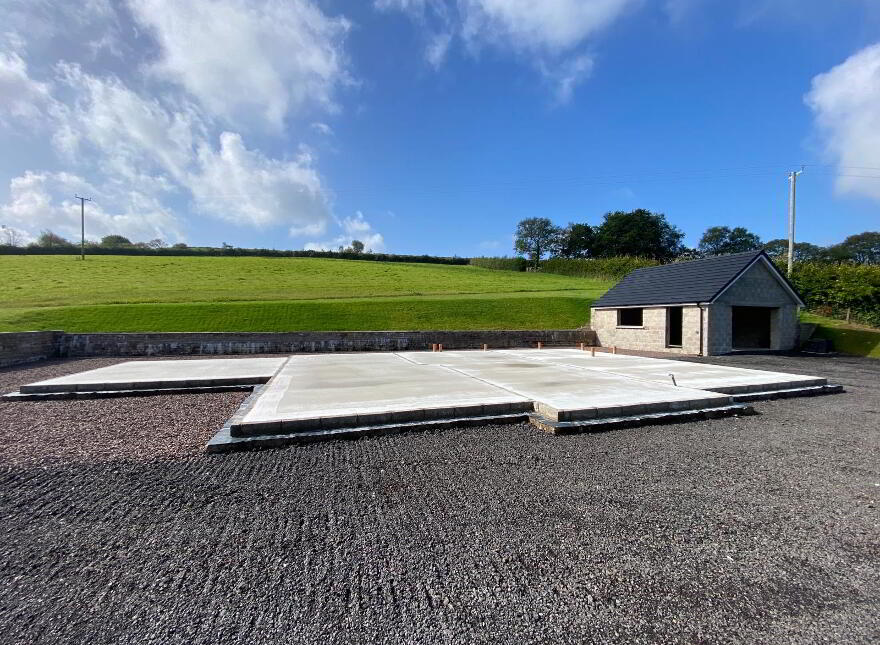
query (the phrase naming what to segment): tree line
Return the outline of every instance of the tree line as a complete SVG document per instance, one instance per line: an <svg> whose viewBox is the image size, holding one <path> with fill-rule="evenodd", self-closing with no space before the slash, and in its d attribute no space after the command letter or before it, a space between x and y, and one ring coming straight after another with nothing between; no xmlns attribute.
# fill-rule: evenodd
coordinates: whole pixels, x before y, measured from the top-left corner
<svg viewBox="0 0 880 645"><path fill-rule="evenodd" d="M158 238L145 242L133 242L127 237L115 234L102 237L98 242L87 240L84 245L88 250L103 249L130 250L135 249L145 250L172 249L183 250L192 248L197 249L213 249L217 247L190 247L184 243L177 243L169 246L164 240ZM28 244L25 248L30 249L62 249L73 250L80 246L49 230L43 230L35 241ZM334 252L348 254L373 254L372 249L366 249L363 242L355 239L347 246L340 245ZM14 229L8 229L4 227L3 231L7 233L6 240L0 239L0 247L4 246L19 247L17 235ZM224 242L220 249L227 250L237 248Z"/></svg>
<svg viewBox="0 0 880 645"><path fill-rule="evenodd" d="M606 213L601 223L595 226L585 223L570 223L564 227L555 226L548 218L530 218L520 221L516 230L514 248L517 253L526 257L533 268L537 269L544 257L573 259L578 258L608 258L626 256L647 258L661 263L763 249L774 259L786 260L788 253L788 240L776 239L765 242L756 234L743 227L712 226L705 230L696 248L688 248L683 244L684 234L679 228L667 221L666 215L641 209L628 212L618 211ZM824 247L804 242L794 244L795 261L849 262L863 264L880 264L880 232L869 231L847 237L842 243Z"/></svg>

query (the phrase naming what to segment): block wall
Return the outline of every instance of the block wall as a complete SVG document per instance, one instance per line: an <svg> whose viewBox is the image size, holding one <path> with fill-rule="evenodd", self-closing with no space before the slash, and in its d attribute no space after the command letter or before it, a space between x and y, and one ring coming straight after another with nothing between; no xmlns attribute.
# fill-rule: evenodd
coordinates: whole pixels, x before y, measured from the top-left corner
<svg viewBox="0 0 880 645"><path fill-rule="evenodd" d="M596 333L599 345L607 347L616 346L622 349L695 355L700 354L700 308L695 306L687 306L683 308L682 333L682 347L667 347L667 307L644 307L643 312L643 325L639 328L617 326L617 309L592 309L591 314L591 326Z"/></svg>
<svg viewBox="0 0 880 645"><path fill-rule="evenodd" d="M546 345L574 347L581 343L596 345L596 334L590 329L571 330L501 331L411 331L389 332L301 332L279 333L165 333L65 334L60 354L67 357L107 356L207 355L318 352L430 350L433 343L442 343L445 349L474 349L486 344L491 348L535 347L539 341Z"/></svg>
<svg viewBox="0 0 880 645"><path fill-rule="evenodd" d="M4 367L58 357L64 332L58 331L40 331L36 332L22 332L0 333L0 367Z"/></svg>

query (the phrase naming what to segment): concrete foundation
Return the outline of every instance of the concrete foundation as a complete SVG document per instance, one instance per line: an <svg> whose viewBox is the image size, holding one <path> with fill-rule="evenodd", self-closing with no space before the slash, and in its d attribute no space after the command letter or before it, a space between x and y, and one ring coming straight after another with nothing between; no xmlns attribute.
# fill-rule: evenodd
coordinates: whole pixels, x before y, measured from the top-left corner
<svg viewBox="0 0 880 645"><path fill-rule="evenodd" d="M21 386L19 391L23 394L37 394L131 390L148 390L178 388L192 388L234 385L252 385L266 383L285 362L286 358L243 358L234 359L133 361Z"/></svg>
<svg viewBox="0 0 880 645"><path fill-rule="evenodd" d="M12 398L159 391L174 389L253 385L261 387L209 444L208 449L215 452L246 446L260 446L458 425L530 421L543 430L557 434L638 424L750 413L747 403L755 398L820 394L836 391L824 378L632 356L591 353L572 349L359 353L343 355L296 355L285 358L253 358L153 361L135 361L23 386Z"/></svg>

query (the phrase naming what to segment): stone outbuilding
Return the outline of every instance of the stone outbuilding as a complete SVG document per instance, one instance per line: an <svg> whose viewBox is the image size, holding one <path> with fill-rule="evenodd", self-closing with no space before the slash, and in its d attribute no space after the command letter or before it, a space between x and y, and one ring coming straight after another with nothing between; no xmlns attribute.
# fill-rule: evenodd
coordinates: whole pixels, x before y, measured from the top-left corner
<svg viewBox="0 0 880 645"><path fill-rule="evenodd" d="M798 310L805 304L794 288L763 251L752 251L635 270L595 302L591 311L591 326L597 335L599 344L627 349L697 355L716 355L738 350L788 350L796 347L798 340Z"/></svg>

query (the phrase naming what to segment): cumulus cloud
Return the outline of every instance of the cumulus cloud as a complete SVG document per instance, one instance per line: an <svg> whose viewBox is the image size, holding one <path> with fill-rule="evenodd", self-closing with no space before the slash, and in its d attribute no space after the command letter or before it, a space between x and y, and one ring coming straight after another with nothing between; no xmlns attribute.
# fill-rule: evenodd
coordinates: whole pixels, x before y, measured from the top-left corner
<svg viewBox="0 0 880 645"><path fill-rule="evenodd" d="M308 0L189 0L185 2L170 0L131 0L131 8L137 20L152 30L161 48L161 54L152 67L155 73L184 87L208 111L236 124L249 123L255 116L277 131L281 130L287 113L314 105L325 109L334 107L333 93L336 87L348 79L342 47L350 23L343 18L330 18Z"/></svg>
<svg viewBox="0 0 880 645"><path fill-rule="evenodd" d="M144 98L129 88L118 78L111 76L102 78L84 73L78 65L60 63L57 68L60 82L66 85L72 98L65 104L57 106L53 113L58 125L55 141L61 152L73 158L79 154L81 146L88 146L89 151L100 153L97 157L104 170L129 180L137 174L138 170L159 169L179 182L185 177L195 141L204 135L206 127L196 111L183 102L177 109L169 109L156 98Z"/></svg>
<svg viewBox="0 0 880 645"><path fill-rule="evenodd" d="M220 148L216 150L208 144L203 144L198 151L198 171L191 176L188 182L198 210L232 222L244 222L259 227L282 223L288 225L291 236L318 235L324 232L330 217L330 209L310 153L304 148L295 159L288 161L270 159L258 151L248 150L239 134L224 131L220 137Z"/></svg>
<svg viewBox="0 0 880 645"><path fill-rule="evenodd" d="M316 250L327 251L349 246L353 240L358 240L364 243L365 250L376 252L384 252L386 248L383 236L373 229L372 225L365 219L362 211L356 211L355 216L346 217L336 222L341 233L332 240L321 242L316 241L307 243L304 248L308 250Z"/></svg>
<svg viewBox="0 0 880 645"><path fill-rule="evenodd" d="M609 27L640 0L544 0L540 3L529 0L384 0L375 0L376 9L404 11L429 33L424 56L436 68L443 62L454 38L458 36L468 49L475 54L485 46L515 53L540 72L553 89L556 100L562 102L569 100L576 85L589 76L594 64L593 56L584 51L591 38Z"/></svg>
<svg viewBox="0 0 880 645"><path fill-rule="evenodd" d="M858 194L880 200L880 180L847 175L877 175L876 171L865 170L869 168L880 168L880 42L861 50L830 70L815 77L805 101L814 113L815 123L828 158L838 165L840 175L837 180L837 189L842 193Z"/></svg>
<svg viewBox="0 0 880 645"><path fill-rule="evenodd" d="M132 15L123 15L103 0L83 4L81 20L62 12L74 30L105 20L107 41L97 48L113 50L113 56L126 56L123 66L93 61L86 53L79 61L47 58L47 43L60 34L33 4L17 3L14 18L20 23L29 15L43 29L32 37L43 56L36 78L23 53L29 42L13 33L0 40L0 129L8 129L13 119L49 127L56 157L52 167L75 168L75 174L22 168L11 182L9 202L0 205L3 215L34 233L47 227L70 233L72 186L97 198L91 209L92 231L118 233L136 237L182 237L182 218L163 205L167 199L191 198L191 211L240 225L259 228L282 227L292 236L323 235L332 219L330 203L311 152L301 147L296 155L277 157L246 144L249 124L261 132L268 126L282 129L286 144L294 147L285 118L305 108L333 110L333 88L347 79L340 42L348 28L346 20L327 17L309 0L256 0L225 0L172 3L161 0L132 0ZM135 39L125 44L113 39L128 24ZM332 135L327 125L316 120L313 129ZM241 121L242 130L228 128L230 121ZM138 31L133 20L150 29Z"/></svg>
<svg viewBox="0 0 880 645"><path fill-rule="evenodd" d="M64 172L27 172L10 180L10 201L0 206L0 217L7 225L29 233L32 238L36 232L48 229L72 240L80 237L80 203L73 199L74 194L92 195L94 201L87 204L86 221L87 238L94 240L108 234L121 234L136 240L162 239L167 240L183 239L178 220L154 198L134 191L128 191L124 195L114 194L90 183L80 176Z"/></svg>

